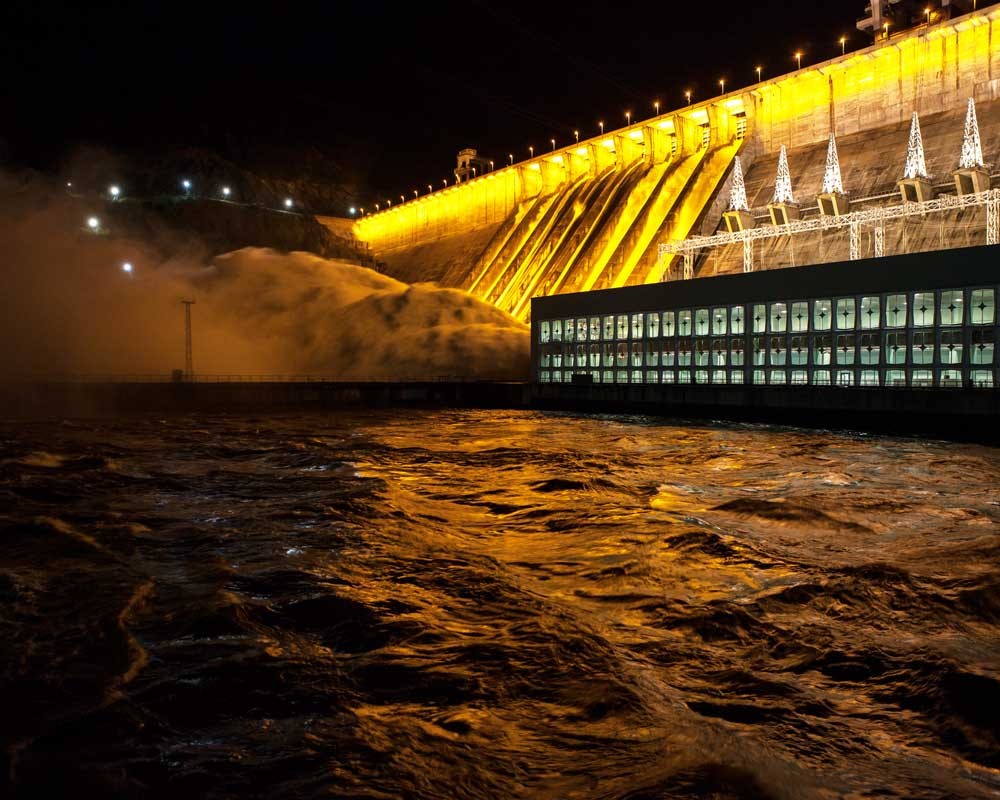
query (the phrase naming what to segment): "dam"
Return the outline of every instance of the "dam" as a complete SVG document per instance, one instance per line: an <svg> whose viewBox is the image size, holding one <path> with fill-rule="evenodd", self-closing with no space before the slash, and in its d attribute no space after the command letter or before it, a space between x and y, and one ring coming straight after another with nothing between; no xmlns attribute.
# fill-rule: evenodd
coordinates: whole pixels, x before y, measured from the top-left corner
<svg viewBox="0 0 1000 800"><path fill-rule="evenodd" d="M831 136L839 155L844 202L855 212L899 202L915 112L922 132L923 184L932 195L952 187L970 98L977 112L982 151L987 154L976 189L990 189L989 159L1000 160L1000 8L993 6L956 16L928 9L926 24L877 36L872 46L643 120L504 167L500 161L465 181L365 215L354 223L354 233L388 275L410 282L428 281L465 290L523 321L530 320L532 298L659 283L672 280L938 250L985 244L996 202L949 207L932 216L906 215L852 231L823 229L757 240L749 263L746 246L735 239L699 251L669 246L724 232L736 175L746 189L746 222L753 227L767 220L782 153L796 198L795 217L806 221L824 214L818 200L825 187Z"/></svg>

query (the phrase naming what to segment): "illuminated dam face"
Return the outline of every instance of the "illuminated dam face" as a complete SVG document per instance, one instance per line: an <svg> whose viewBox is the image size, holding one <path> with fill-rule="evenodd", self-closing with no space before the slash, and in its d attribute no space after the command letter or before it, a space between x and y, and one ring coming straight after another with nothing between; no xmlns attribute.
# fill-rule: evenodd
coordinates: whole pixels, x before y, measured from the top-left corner
<svg viewBox="0 0 1000 800"><path fill-rule="evenodd" d="M938 122L945 133L956 119L953 143L942 133L939 152L928 152L928 160L944 168L944 181L957 165L965 107L971 96L980 109L987 162L1000 157L1000 141L992 134L1000 120L1000 9L993 7L939 24L908 31L875 46L640 122L427 195L358 220L354 231L394 277L409 281L431 281L464 289L525 321L529 317L530 297L657 282L671 274L674 257L658 259L659 243L716 232L726 208L735 157L740 155L748 188L757 187L764 203L781 145L787 148L798 201L811 206L820 190L823 160L831 132L840 140L845 189L851 195L867 198L869 192L895 191L895 181L902 177L908 129L913 111ZM731 258L698 265L698 275L732 271Z"/></svg>

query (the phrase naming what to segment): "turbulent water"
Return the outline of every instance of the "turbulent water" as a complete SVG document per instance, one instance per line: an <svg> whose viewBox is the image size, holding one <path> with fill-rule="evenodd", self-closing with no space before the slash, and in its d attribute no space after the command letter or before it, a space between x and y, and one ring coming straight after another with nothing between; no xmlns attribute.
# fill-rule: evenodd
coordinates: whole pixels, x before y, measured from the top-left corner
<svg viewBox="0 0 1000 800"><path fill-rule="evenodd" d="M0 424L0 796L439 798L998 798L1000 783L1000 451L968 445L747 426L690 426L649 419L527 413L440 411L326 416L142 418L121 421Z"/></svg>

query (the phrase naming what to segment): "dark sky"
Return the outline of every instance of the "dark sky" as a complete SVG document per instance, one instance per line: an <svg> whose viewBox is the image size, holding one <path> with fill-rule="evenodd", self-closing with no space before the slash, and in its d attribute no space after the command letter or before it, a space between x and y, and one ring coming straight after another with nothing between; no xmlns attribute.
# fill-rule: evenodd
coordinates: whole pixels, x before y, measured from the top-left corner
<svg viewBox="0 0 1000 800"><path fill-rule="evenodd" d="M756 63L770 76L791 69L796 48L804 51L804 65L839 53L838 37L848 35L850 49L868 44L853 25L864 9L864 0L754 0L750 2L678 2L671 0L542 3L450 2L328 2L320 6L268 2L66 3L43 0L6 0L0 4L0 133L11 161L52 170L82 142L142 155L191 145L209 147L236 161L254 154L311 149L348 164L360 175L366 197L395 195L451 176L456 150L471 145L500 162L511 152L524 158L529 144L544 150L552 137L565 144L576 127L586 137L603 118L610 128L623 123L626 108L637 118L652 114L652 101L661 100L664 109L682 104L685 87L700 98L716 92L720 76L732 87L754 82Z"/></svg>

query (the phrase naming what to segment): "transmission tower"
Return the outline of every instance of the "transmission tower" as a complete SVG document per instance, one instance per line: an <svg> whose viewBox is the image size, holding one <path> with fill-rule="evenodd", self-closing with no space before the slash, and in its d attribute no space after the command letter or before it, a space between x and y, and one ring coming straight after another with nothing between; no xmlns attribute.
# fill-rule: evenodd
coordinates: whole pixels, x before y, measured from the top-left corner
<svg viewBox="0 0 1000 800"><path fill-rule="evenodd" d="M195 304L195 300L180 300L185 307L185 380L193 380L192 332L191 317L191 306Z"/></svg>

